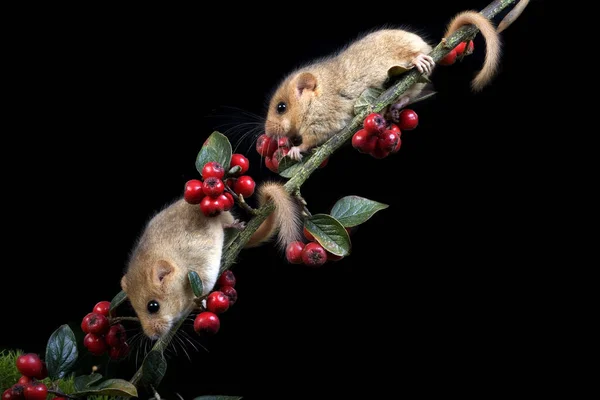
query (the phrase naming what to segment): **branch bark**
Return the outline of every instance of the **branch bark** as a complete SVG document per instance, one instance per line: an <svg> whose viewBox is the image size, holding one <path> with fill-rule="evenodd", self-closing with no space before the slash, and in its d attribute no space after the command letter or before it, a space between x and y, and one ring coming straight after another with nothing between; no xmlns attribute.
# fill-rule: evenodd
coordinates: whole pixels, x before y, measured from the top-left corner
<svg viewBox="0 0 600 400"><path fill-rule="evenodd" d="M308 159L298 173L285 184L285 189L291 194L298 192L302 185L319 166L322 162L342 146L346 141L350 140L354 133L361 127L365 117L371 112L380 112L386 107L392 104L407 90L416 83L421 74L414 67L398 82L380 95L371 108L359 113L347 126L321 146L317 148L313 155ZM275 207L272 203L268 203L255 210L255 214L240 233L223 254L220 272L227 270L234 264L239 254L252 235L273 211ZM461 42L472 39L479 30L473 25L463 27L439 43L429 55L437 62ZM517 0L495 0L479 12L490 20ZM158 340L152 350L163 351L181 325L180 320L164 338ZM142 376L142 368L140 368L131 381L134 384L138 384Z"/></svg>

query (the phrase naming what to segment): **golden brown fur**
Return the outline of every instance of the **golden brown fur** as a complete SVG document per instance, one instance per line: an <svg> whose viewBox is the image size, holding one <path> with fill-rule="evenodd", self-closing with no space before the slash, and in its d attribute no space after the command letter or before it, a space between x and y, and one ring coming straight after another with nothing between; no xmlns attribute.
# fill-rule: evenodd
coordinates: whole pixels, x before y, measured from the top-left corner
<svg viewBox="0 0 600 400"><path fill-rule="evenodd" d="M433 49L424 39L414 33L399 29L382 29L369 34L351 44L338 54L302 68L290 74L280 85L271 98L265 126L266 135L301 137L303 143L290 149L291 158L302 158L299 154L323 143L349 123L353 117L354 104L360 95L369 87L382 88L388 77L388 71L391 67L399 65L408 68L416 67L426 75L432 73L433 61L427 54ZM488 43L488 51L484 68L476 78L472 87L478 90L492 78L497 66L500 50L499 40L490 22L478 13L467 11L456 16L449 24L448 33L465 24L474 23L479 27ZM421 92L425 85L418 82L406 92L400 102L404 104ZM284 113L278 106L283 103L286 105Z"/></svg>
<svg viewBox="0 0 600 400"><path fill-rule="evenodd" d="M213 288L218 277L224 239L224 227L235 221L230 212L225 212L215 217L205 217L198 205L192 205L180 199L161 211L150 220L131 255L126 274L122 278L121 285L128 297L141 323L144 333L149 337L155 339L165 334L176 321L194 308L194 297L187 276L190 270L196 271L202 280L204 294L209 293ZM298 239L301 233L300 211L297 205L279 183L267 183L258 188L259 202L274 201L276 208L272 216L265 221L252 237L248 246L256 246L269 240L279 230L279 242L283 245ZM147 311L148 302L155 300L160 304L159 312L152 314Z"/></svg>

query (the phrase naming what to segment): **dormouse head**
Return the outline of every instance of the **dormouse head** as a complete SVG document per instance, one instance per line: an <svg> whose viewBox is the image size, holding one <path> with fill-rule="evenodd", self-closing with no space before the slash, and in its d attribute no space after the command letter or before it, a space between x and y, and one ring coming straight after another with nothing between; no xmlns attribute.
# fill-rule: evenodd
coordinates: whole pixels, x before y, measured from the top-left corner
<svg viewBox="0 0 600 400"><path fill-rule="evenodd" d="M187 292L188 290L186 278L174 264L164 260L160 260L152 263L149 268L130 268L128 273L121 279L121 285L132 305L139 319L145 335L152 339L157 339L167 333L172 326L190 307L190 296Z"/></svg>
<svg viewBox="0 0 600 400"><path fill-rule="evenodd" d="M265 124L265 133L269 136L280 136L293 137L302 134L301 129L303 120L307 112L310 112L310 104L313 98L317 95L318 87L316 76L308 72L300 72L292 75L283 82L276 91L270 101L267 117Z"/></svg>

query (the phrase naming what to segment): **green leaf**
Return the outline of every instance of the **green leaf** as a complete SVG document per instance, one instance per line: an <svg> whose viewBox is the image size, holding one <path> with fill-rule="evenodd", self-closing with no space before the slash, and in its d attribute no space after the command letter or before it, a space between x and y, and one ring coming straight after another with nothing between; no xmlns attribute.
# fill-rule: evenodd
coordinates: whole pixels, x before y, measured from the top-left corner
<svg viewBox="0 0 600 400"><path fill-rule="evenodd" d="M93 373L90 375L85 375L79 376L75 378L74 383L75 391L80 391L84 390L88 388L95 383L102 379L102 375L97 373Z"/></svg>
<svg viewBox="0 0 600 400"><path fill-rule="evenodd" d="M69 372L76 362L78 355L76 339L74 334L70 327L66 324L61 326L50 336L46 349L45 359L50 379L55 380L62 379Z"/></svg>
<svg viewBox="0 0 600 400"><path fill-rule="evenodd" d="M194 271L189 271L188 274L188 278L190 282L193 292L196 297L198 297L202 296L203 290L203 285L201 279L198 274Z"/></svg>
<svg viewBox="0 0 600 400"><path fill-rule="evenodd" d="M353 227L363 223L372 217L375 213L388 207L388 205L357 196L346 196L335 203L330 214L341 223L345 227Z"/></svg>
<svg viewBox="0 0 600 400"><path fill-rule="evenodd" d="M124 291L120 291L117 295L115 295L111 301L110 306L110 316L114 315L114 310L120 305L124 302L126 301L127 297L126 293Z"/></svg>
<svg viewBox="0 0 600 400"><path fill-rule="evenodd" d="M393 79L394 79L400 75L401 75L410 70L410 68L408 68L401 66L392 66L388 71L388 78Z"/></svg>
<svg viewBox="0 0 600 400"><path fill-rule="evenodd" d="M167 363L162 353L156 350L152 350L146 357L142 365L142 381L147 385L152 385L156 387L159 385L166 372L167 367Z"/></svg>
<svg viewBox="0 0 600 400"><path fill-rule="evenodd" d="M76 397L84 397L96 395L99 396L111 396L132 397L136 397L138 396L136 387L129 382L121 379L109 379L95 386L91 386L82 390L70 394Z"/></svg>
<svg viewBox="0 0 600 400"><path fill-rule="evenodd" d="M243 398L239 396L221 396L205 395L207 396L202 396L194 398L194 400L239 400Z"/></svg>
<svg viewBox="0 0 600 400"><path fill-rule="evenodd" d="M435 95L438 92L436 92L432 90L422 90L419 95L415 97L410 99L410 100L406 105L417 103L417 102L425 100Z"/></svg>
<svg viewBox="0 0 600 400"><path fill-rule="evenodd" d="M223 249L227 249L239 234L240 233L240 229L233 227L229 227L224 229L224 240Z"/></svg>
<svg viewBox="0 0 600 400"><path fill-rule="evenodd" d="M231 176L237 175L241 170L241 166L237 165L236 165L229 170L227 174Z"/></svg>
<svg viewBox="0 0 600 400"><path fill-rule="evenodd" d="M200 174L205 164L212 161L219 163L225 169L229 169L232 153L232 147L227 137L220 133L215 131L209 137L201 149L196 159L195 166Z"/></svg>
<svg viewBox="0 0 600 400"><path fill-rule="evenodd" d="M383 90L375 88L368 88L361 94L357 100L354 105L354 114L357 115L366 109L369 109L376 100L383 92Z"/></svg>
<svg viewBox="0 0 600 400"><path fill-rule="evenodd" d="M312 154L306 156L299 162L291 159L290 157L286 156L281 159L278 170L279 171L279 175L285 178L291 178L299 172L304 165L312 156Z"/></svg>
<svg viewBox="0 0 600 400"><path fill-rule="evenodd" d="M322 214L316 214L305 220L305 227L326 250L333 254L340 256L346 256L350 253L351 243L348 233L342 224L330 215Z"/></svg>
<svg viewBox="0 0 600 400"><path fill-rule="evenodd" d="M419 75L419 77L417 79L417 83L432 83L430 79L425 75Z"/></svg>

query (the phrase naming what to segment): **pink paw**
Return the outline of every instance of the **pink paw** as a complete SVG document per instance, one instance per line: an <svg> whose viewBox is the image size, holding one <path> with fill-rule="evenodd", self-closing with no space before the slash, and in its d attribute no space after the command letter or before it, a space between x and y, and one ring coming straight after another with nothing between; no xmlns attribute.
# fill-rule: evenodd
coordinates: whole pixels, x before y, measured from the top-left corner
<svg viewBox="0 0 600 400"><path fill-rule="evenodd" d="M294 147L291 147L287 155L287 156L296 161L300 161L302 160L302 156L301 152L300 147L296 146L292 146Z"/></svg>
<svg viewBox="0 0 600 400"><path fill-rule="evenodd" d="M418 70L420 73L424 73L428 75L432 72L434 65L435 67L435 62L432 57L424 54L420 54L414 58L411 62Z"/></svg>

